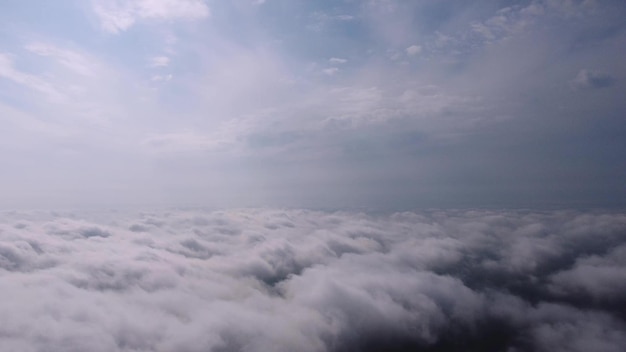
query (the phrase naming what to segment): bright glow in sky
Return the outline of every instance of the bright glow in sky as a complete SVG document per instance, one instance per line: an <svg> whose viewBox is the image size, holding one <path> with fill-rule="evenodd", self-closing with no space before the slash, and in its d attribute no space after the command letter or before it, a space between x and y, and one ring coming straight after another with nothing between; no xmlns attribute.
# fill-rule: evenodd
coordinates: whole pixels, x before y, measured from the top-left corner
<svg viewBox="0 0 626 352"><path fill-rule="evenodd" d="M398 208L417 206L623 206L626 198L626 21L625 1L401 1L387 0L353 1L238 0L230 1L175 0L63 1L5 1L0 7L0 188L2 208L18 207L156 205L353 207Z"/></svg>

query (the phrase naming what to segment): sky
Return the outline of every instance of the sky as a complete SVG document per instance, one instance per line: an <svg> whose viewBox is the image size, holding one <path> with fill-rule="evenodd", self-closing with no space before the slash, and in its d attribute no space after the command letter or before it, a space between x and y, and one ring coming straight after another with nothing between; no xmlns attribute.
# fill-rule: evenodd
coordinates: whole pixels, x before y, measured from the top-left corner
<svg viewBox="0 0 626 352"><path fill-rule="evenodd" d="M223 207L260 206L400 209L418 207L624 207L626 203L626 4L622 1L401 1L387 0L353 1L240 0L228 1L174 0L28 1L8 0L0 4L0 178L1 208L35 208L166 205Z"/></svg>

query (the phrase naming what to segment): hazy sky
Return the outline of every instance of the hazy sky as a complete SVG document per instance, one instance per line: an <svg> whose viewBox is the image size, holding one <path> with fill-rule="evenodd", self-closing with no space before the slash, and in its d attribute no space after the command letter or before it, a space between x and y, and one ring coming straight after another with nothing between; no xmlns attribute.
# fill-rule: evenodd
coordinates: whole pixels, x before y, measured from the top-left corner
<svg viewBox="0 0 626 352"><path fill-rule="evenodd" d="M0 4L0 208L24 207L152 205L367 207L374 208L496 206L622 206L626 204L626 11L625 1L354 1L236 0L30 1L8 0Z"/></svg>

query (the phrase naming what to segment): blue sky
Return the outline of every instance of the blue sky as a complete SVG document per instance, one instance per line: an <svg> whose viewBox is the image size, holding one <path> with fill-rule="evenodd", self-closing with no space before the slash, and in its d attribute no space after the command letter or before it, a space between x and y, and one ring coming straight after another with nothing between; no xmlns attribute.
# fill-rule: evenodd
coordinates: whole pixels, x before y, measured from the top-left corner
<svg viewBox="0 0 626 352"><path fill-rule="evenodd" d="M381 208L495 206L519 207L534 206L581 207L623 206L626 193L626 86L626 5L621 1L275 1L130 0L126 1L11 1L0 4L0 146L2 207L61 207L150 205L352 207Z"/></svg>

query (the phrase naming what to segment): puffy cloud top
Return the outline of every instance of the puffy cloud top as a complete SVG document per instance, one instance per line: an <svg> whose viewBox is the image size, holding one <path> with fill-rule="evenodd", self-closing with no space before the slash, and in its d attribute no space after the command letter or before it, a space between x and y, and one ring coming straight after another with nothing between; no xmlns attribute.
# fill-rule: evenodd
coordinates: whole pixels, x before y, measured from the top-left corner
<svg viewBox="0 0 626 352"><path fill-rule="evenodd" d="M95 213L4 212L0 229L0 304L2 345L7 350L34 351L50 350L67 351L366 351L385 350L464 351L469 350L548 351L621 351L626 342L626 301L623 294L626 268L626 215L617 213L478 211L435 211L373 215L345 212L332 213L300 210L247 209L223 211L160 211L135 214Z"/></svg>

